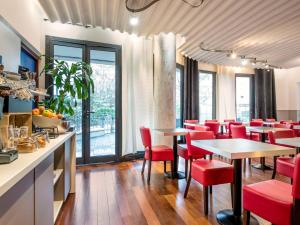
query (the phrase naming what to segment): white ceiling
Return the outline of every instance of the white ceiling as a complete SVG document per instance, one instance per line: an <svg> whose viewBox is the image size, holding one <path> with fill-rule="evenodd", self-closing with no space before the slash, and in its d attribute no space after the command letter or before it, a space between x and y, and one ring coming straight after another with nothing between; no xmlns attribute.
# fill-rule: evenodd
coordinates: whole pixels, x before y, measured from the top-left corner
<svg viewBox="0 0 300 225"><path fill-rule="evenodd" d="M136 15L140 17L140 22L138 26L134 28L129 25L129 17L132 15L125 9L125 0L39 0L40 3L51 22L56 22L89 25L132 33L148 36L162 32L172 32L183 35L186 39L185 44L179 48L181 53L200 61L215 64L236 65L240 65L239 60L233 60L228 58L222 54L205 52L199 49L199 43L204 42L206 47L211 48L228 49L232 49L240 54L267 60L271 64L287 68L300 65L300 0L206 0L201 7L193 9L186 4L181 0L162 0L147 10Z"/></svg>

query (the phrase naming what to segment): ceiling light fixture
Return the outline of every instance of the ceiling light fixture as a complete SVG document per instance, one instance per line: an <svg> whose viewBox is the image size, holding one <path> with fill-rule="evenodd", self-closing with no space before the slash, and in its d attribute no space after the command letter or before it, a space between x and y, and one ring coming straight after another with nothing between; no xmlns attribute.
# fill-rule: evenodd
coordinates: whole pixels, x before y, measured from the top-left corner
<svg viewBox="0 0 300 225"><path fill-rule="evenodd" d="M204 47L204 43L202 41L199 46L201 50L208 52L217 53L222 53L229 57L233 59L238 58L242 59L241 60L241 64L244 66L251 62L252 66L256 68L261 68L265 67L265 69L270 69L270 68L274 69L276 69L274 68L281 69L281 67L267 63L267 60L259 60L253 57L249 57L245 55L241 55L237 54L232 50L224 49L216 49L208 48Z"/></svg>
<svg viewBox="0 0 300 225"><path fill-rule="evenodd" d="M139 18L135 16L132 16L129 21L130 25L133 26L137 26L139 23Z"/></svg>
<svg viewBox="0 0 300 225"><path fill-rule="evenodd" d="M126 9L131 12L135 13L137 12L141 12L147 9L153 5L162 0L126 0L125 5L126 3ZM205 0L195 0L191 2L189 1L191 0L182 0L182 1L190 6L190 7L195 8L199 7L203 4Z"/></svg>

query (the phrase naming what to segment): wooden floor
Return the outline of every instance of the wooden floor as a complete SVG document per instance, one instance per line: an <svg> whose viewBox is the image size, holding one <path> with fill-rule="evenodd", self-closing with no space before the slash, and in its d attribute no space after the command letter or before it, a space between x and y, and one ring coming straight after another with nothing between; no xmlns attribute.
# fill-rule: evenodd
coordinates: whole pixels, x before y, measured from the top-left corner
<svg viewBox="0 0 300 225"><path fill-rule="evenodd" d="M157 162L153 163L152 171L151 184L146 185L146 177L142 177L140 171L141 171L142 161L137 161L106 165L81 167L77 169L76 182L76 194L70 196L65 204L61 213L58 218L56 225L119 225L123 224L130 225L142 225L147 224L152 225L180 225L184 224L189 225L199 224L202 225L217 224L215 217L217 212L222 209L231 208L230 193L230 189L229 185L224 185L214 186L209 209L209 214L206 218L203 213L202 196L202 187L197 183L192 181L189 193L187 199L183 198L186 182L185 180L171 180L163 176L163 163ZM270 179L271 175L271 171L264 172L251 168L247 167L243 182L248 184ZM261 225L270 224L259 219ZM278 179L288 182L287 179L279 177ZM180 170L183 170L183 166L180 162Z"/></svg>

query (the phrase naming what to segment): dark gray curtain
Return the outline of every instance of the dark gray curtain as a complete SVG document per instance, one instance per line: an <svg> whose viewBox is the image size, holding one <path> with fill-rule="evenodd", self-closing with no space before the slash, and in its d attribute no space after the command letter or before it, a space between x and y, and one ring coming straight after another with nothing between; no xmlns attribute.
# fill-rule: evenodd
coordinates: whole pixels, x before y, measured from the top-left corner
<svg viewBox="0 0 300 225"><path fill-rule="evenodd" d="M199 119L199 94L198 67L198 63L197 61L187 57L185 57L184 64L183 86L183 105L182 109L183 121L187 119Z"/></svg>
<svg viewBox="0 0 300 225"><path fill-rule="evenodd" d="M275 80L274 75L274 70L272 69L269 70L265 69L255 69L255 74L254 74L252 83L253 85L252 111L251 116L253 118L260 118L264 119L269 118L273 118L277 119L276 104Z"/></svg>

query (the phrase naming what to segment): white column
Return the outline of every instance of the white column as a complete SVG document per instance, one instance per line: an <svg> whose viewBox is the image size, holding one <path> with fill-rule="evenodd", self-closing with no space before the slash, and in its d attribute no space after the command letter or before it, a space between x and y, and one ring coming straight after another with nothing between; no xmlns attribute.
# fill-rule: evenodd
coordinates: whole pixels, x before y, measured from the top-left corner
<svg viewBox="0 0 300 225"><path fill-rule="evenodd" d="M154 129L168 129L175 128L176 124L175 104L176 104L175 100L176 98L175 94L176 62L176 36L172 33L166 34L162 33L155 36L153 45L154 51ZM155 144L163 144L172 145L172 137L165 137L161 136L154 132L152 132L153 139Z"/></svg>

